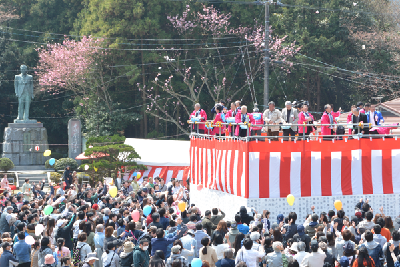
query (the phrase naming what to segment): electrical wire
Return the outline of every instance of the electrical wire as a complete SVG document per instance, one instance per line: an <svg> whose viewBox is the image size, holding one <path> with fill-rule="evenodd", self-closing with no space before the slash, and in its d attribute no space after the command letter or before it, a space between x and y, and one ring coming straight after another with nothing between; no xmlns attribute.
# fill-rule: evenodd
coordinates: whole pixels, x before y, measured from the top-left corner
<svg viewBox="0 0 400 267"><path fill-rule="evenodd" d="M75 35L63 34L47 32L36 31L18 28L9 27L3 26L3 28L5 28L22 31L38 33L43 34L47 34L60 36L69 37L76 37L80 38L87 37L85 36ZM204 39L189 39L185 38L179 39L156 38L149 39L141 38L137 38L135 39L127 39L125 40L132 41L177 41L175 40L184 41L189 41L200 40L204 41ZM97 39L124 39L124 37L102 37L90 36ZM238 37L216 37L212 39L217 39L221 40L226 39L233 39Z"/></svg>

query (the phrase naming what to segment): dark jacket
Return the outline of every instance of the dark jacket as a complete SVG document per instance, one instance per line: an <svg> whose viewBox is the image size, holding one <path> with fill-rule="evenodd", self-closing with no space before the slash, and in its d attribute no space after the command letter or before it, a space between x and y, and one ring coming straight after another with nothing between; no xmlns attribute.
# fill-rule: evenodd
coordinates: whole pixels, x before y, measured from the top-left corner
<svg viewBox="0 0 400 267"><path fill-rule="evenodd" d="M356 123L363 122L363 129L359 129L362 131L364 131L364 134L369 134L369 125L367 115L363 114L365 113L360 113L359 117L359 121L355 121L355 117L356 116L352 115L352 123ZM358 132L358 126L353 126L353 131L354 129L356 135Z"/></svg>
<svg viewBox="0 0 400 267"><path fill-rule="evenodd" d="M148 251L145 251L141 250L139 246L136 246L134 250L133 257L133 263L135 267L148 267L150 258Z"/></svg>
<svg viewBox="0 0 400 267"><path fill-rule="evenodd" d="M285 239L288 240L289 238L293 238L293 237L297 232L297 224L292 224L286 228L287 232L286 230Z"/></svg>
<svg viewBox="0 0 400 267"><path fill-rule="evenodd" d="M202 221L203 229L205 229L206 230L208 235L211 236L212 232L212 230L216 229L217 227L217 225L213 224L210 219L209 219L205 217Z"/></svg>
<svg viewBox="0 0 400 267"><path fill-rule="evenodd" d="M4 266L8 267L9 266L9 262L12 261L18 263L18 261L13 255L10 251L6 250L4 250L4 251L0 258L0 266Z"/></svg>
<svg viewBox="0 0 400 267"><path fill-rule="evenodd" d="M108 243L113 242L115 242L117 246L121 246L123 244L123 240L115 238L116 237L113 236L109 237L105 237L104 240L103 246L103 250L104 252L107 248Z"/></svg>
<svg viewBox="0 0 400 267"><path fill-rule="evenodd" d="M217 267L235 267L235 260L226 258L223 259L219 260L215 263L215 266Z"/></svg>
<svg viewBox="0 0 400 267"><path fill-rule="evenodd" d="M119 263L120 267L131 267L133 263L133 255L134 251L133 251L129 253L122 252L120 255L120 259Z"/></svg>
<svg viewBox="0 0 400 267"><path fill-rule="evenodd" d="M71 240L71 238L72 228L76 218L76 214L74 214L71 219L67 226L58 229L56 235L57 238L64 238L65 240L65 246L69 248L71 252L73 249L73 244Z"/></svg>
<svg viewBox="0 0 400 267"><path fill-rule="evenodd" d="M67 170L68 166L69 167L68 165L65 169L65 170L63 174L64 181L69 184L73 183L72 182L72 172L71 170Z"/></svg>
<svg viewBox="0 0 400 267"><path fill-rule="evenodd" d="M250 223L253 219L252 217L248 215L247 210L243 205L240 209L240 211L241 212L237 213L241 215L241 222L244 224L250 225Z"/></svg>
<svg viewBox="0 0 400 267"><path fill-rule="evenodd" d="M164 255L167 255L167 249L168 245L172 244L178 237L176 234L174 237L170 238L152 238L151 243L152 247L151 252L152 257L154 255L155 251L160 250L164 251Z"/></svg>
<svg viewBox="0 0 400 267"><path fill-rule="evenodd" d="M218 225L219 222L225 217L225 213L222 211L221 210L221 215L213 215L210 220L213 224Z"/></svg>
<svg viewBox="0 0 400 267"><path fill-rule="evenodd" d="M297 242L301 241L305 243L305 252L309 252L310 250L310 245L311 239L307 234L303 233L301 234L303 235L299 235L299 233L298 233L293 236L294 241Z"/></svg>

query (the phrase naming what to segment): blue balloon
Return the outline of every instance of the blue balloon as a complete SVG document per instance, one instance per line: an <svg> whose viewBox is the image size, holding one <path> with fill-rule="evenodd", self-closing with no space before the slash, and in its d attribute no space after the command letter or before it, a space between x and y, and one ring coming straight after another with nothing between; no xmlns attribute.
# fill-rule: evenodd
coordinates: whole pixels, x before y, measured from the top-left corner
<svg viewBox="0 0 400 267"><path fill-rule="evenodd" d="M137 171L133 172L133 177L137 177L137 172L135 172Z"/></svg>
<svg viewBox="0 0 400 267"><path fill-rule="evenodd" d="M194 258L191 263L191 266L194 267L201 267L202 265L202 260L198 258Z"/></svg>
<svg viewBox="0 0 400 267"><path fill-rule="evenodd" d="M49 161L49 165L52 166L55 164L55 158L51 158Z"/></svg>
<svg viewBox="0 0 400 267"><path fill-rule="evenodd" d="M151 206L146 206L145 208L144 206L143 213L146 217L147 216L150 214L152 209Z"/></svg>

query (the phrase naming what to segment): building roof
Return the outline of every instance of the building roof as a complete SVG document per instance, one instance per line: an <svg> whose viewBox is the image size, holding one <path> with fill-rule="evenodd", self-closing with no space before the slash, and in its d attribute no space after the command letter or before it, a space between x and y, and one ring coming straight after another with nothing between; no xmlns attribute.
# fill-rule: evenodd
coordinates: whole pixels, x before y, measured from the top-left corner
<svg viewBox="0 0 400 267"><path fill-rule="evenodd" d="M376 108L380 110L384 110L394 114L396 116L400 116L400 98L398 98L385 102L381 103L376 105Z"/></svg>

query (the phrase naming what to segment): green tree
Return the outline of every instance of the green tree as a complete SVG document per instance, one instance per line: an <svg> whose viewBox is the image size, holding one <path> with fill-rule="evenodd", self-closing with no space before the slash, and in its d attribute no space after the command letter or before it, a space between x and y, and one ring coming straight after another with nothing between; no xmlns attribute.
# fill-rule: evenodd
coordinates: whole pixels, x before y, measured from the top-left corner
<svg viewBox="0 0 400 267"><path fill-rule="evenodd" d="M85 157L92 157L81 165L79 169L86 170L97 180L101 179L104 177L112 177L116 178L118 172L122 172L123 165L127 170L134 169L147 169L144 165L137 164L136 159L140 159L139 155L132 146L124 144L125 137L117 135L111 136L102 136L89 138L86 145ZM90 167L87 169L86 164Z"/></svg>

